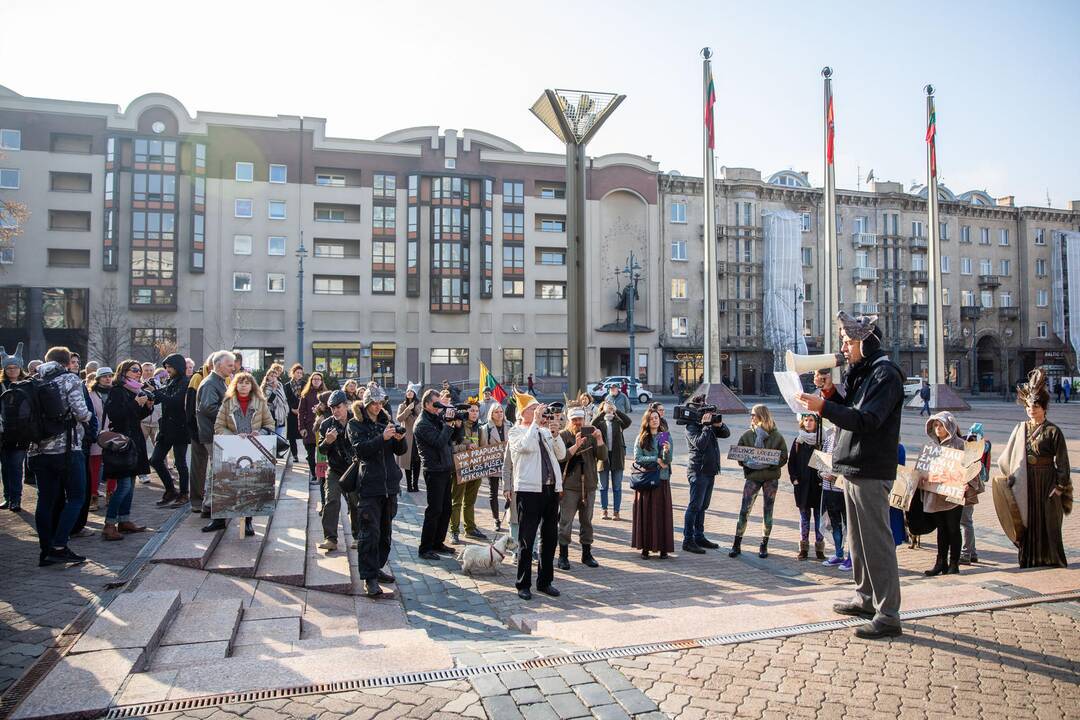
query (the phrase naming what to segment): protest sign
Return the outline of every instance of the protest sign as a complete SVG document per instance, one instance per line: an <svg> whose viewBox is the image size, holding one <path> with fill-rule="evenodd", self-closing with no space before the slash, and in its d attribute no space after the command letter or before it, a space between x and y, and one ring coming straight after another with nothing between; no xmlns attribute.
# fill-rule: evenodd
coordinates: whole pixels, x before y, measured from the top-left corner
<svg viewBox="0 0 1080 720"><path fill-rule="evenodd" d="M739 462L746 462L751 461L771 465L779 465L781 456L781 450L775 449L760 448L745 446L734 445L729 448L727 458Z"/></svg>
<svg viewBox="0 0 1080 720"><path fill-rule="evenodd" d="M922 489L940 495L953 504L963 505L967 484L981 471L981 466L978 462L965 466L965 451L927 443L922 449L915 465L915 472L918 478L918 486Z"/></svg>
<svg viewBox="0 0 1080 720"><path fill-rule="evenodd" d="M915 492L918 488L918 475L906 466L898 466L896 478L890 491L889 500L890 506L906 512L910 508Z"/></svg>
<svg viewBox="0 0 1080 720"><path fill-rule="evenodd" d="M457 474L457 483L459 484L488 477L501 477L502 473L505 442L458 452L452 456Z"/></svg>
<svg viewBox="0 0 1080 720"><path fill-rule="evenodd" d="M276 501L275 464L274 455L277 439L274 435L258 435L250 438L238 435L216 435L214 439L212 466L213 477L210 497L211 517L215 519L240 517L269 516L273 514Z"/></svg>
<svg viewBox="0 0 1080 720"><path fill-rule="evenodd" d="M810 467L818 471L829 475L833 474L832 467L832 457L831 453L826 453L820 450L814 450L809 462Z"/></svg>

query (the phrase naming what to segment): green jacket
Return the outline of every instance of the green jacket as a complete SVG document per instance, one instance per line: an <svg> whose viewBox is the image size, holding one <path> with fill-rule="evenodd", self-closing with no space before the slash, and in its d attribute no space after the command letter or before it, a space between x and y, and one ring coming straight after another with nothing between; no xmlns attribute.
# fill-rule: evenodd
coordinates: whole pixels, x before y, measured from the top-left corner
<svg viewBox="0 0 1080 720"><path fill-rule="evenodd" d="M774 428L767 436L764 443L764 448L781 450L780 462L776 465L760 469L752 469L745 467L743 462L738 463L743 467L745 479L761 482L779 479L781 472L781 468L787 463L787 447L786 442L780 432ZM756 436L755 430L750 429L739 438L738 445L743 446L754 447Z"/></svg>
<svg viewBox="0 0 1080 720"><path fill-rule="evenodd" d="M563 430L560 434L568 451L564 459L561 463L563 470L563 490L592 492L597 488L598 482L597 462L607 462L608 456L607 446L602 444L591 447L583 447L576 455L570 455L569 449L576 441L575 434L568 430Z"/></svg>
<svg viewBox="0 0 1080 720"><path fill-rule="evenodd" d="M650 450L645 450L635 441L635 463L656 463L662 460L667 466L660 469L660 476L662 480L669 480L671 475L671 464L673 455L673 451L670 440L668 446L661 454L660 447L655 447Z"/></svg>

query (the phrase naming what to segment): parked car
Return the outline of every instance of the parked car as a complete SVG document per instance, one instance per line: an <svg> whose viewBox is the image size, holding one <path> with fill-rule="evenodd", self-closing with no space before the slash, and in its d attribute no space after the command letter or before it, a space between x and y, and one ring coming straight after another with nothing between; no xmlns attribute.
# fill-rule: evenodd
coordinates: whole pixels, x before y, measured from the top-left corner
<svg viewBox="0 0 1080 720"><path fill-rule="evenodd" d="M625 381L628 388L628 397L641 403L647 403L652 400L653 394L638 382L627 376L609 376L598 382L589 384L589 395L596 401L601 401L608 393L608 389L612 386L621 387Z"/></svg>
<svg viewBox="0 0 1080 720"><path fill-rule="evenodd" d="M909 377L905 379L904 389L905 397L910 398L917 394L921 388L923 380L918 377Z"/></svg>

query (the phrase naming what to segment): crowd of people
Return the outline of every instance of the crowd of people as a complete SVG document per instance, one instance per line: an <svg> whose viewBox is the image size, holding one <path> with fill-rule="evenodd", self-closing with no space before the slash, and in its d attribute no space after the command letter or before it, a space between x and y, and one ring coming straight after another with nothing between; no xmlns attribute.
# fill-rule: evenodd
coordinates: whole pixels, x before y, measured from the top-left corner
<svg viewBox="0 0 1080 720"><path fill-rule="evenodd" d="M70 548L69 538L88 536L87 513L104 510L103 541L117 541L146 530L131 514L136 483L156 472L164 489L157 506L189 509L206 519L205 532L223 530L228 521L210 515L214 481L210 466L214 435L277 435L279 448L299 464L301 444L311 487L319 489L323 552L354 551L366 594L374 597L395 580L388 564L402 478L408 493L427 493L418 556L430 562L457 555L464 538L487 542L475 509L483 484L495 533L506 531L516 540L516 590L524 600L535 590L556 597L555 570L568 571L575 519L582 567L596 568L594 513L598 498L603 520L622 521L622 492L627 474L633 498L629 544L645 558L668 559L676 548L671 483L675 446L662 403L650 403L631 437L630 403L617 384L599 401L584 393L573 402L545 404L530 393L516 391L502 403L488 389L462 401L460 390L445 382L437 389L409 383L402 401L393 409L383 388L350 380L331 391L322 373L273 364L258 382L234 351L215 351L201 365L174 353L157 365L125 359L115 370L92 362L83 368L78 355L63 347L50 348L42 361L24 362L20 349L2 354L0 464L6 509L21 511L23 484L37 484L36 520L42 566L78 564L86 559ZM838 605L835 611L873 620L859 631L866 638L899 634L900 589L895 548L908 537L904 513L890 508L889 496L904 455L899 439L904 377L881 347L882 335L873 318L840 316L840 328L848 369L839 385L827 369L814 374L815 392L797 396L805 408L789 446L766 405L755 405L737 445L763 451L741 461L745 487L728 555L738 557L758 496L763 506L758 558L768 558L776 497L785 473L801 520L797 557L854 573L855 601ZM1020 566L1066 565L1060 526L1072 503L1069 461L1061 431L1045 418L1050 390L1038 370L1018 394L1030 421L1018 425L998 464L1015 493L1027 531L1018 542ZM722 417L705 409L685 424L689 497L683 517L681 550L696 556L721 547L705 535L704 523L721 463L720 441L732 435ZM969 482L961 505L923 489L912 502L919 526L937 531L937 556L926 576L957 573L960 565L977 562L971 510L988 484L989 443L982 473ZM457 478L454 454L492 446L504 446L501 473L467 480ZM926 420L928 442L959 449L979 434L961 432L952 413L940 412ZM350 538L339 538L341 504L347 507ZM831 456L831 469L813 461L818 450ZM254 535L251 518L245 518L245 534ZM831 533L832 552L827 554L825 532Z"/></svg>

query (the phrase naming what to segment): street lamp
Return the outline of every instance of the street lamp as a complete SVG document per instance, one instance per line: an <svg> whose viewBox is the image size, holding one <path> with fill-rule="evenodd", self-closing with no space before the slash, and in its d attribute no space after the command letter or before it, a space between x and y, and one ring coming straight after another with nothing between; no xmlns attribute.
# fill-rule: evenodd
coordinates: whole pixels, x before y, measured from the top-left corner
<svg viewBox="0 0 1080 720"><path fill-rule="evenodd" d="M572 396L586 388L586 296L585 292L586 262L584 239L585 231L585 202L586 180L585 147L602 125L624 99L625 95L600 92L548 89L533 104L531 111L566 147L566 229L568 248L567 277L567 316L568 392Z"/></svg>
<svg viewBox="0 0 1080 720"><path fill-rule="evenodd" d="M298 260L298 304L297 327L297 344L299 362L304 365L305 357L304 332L305 334L304 311L304 260L307 255L307 251L304 245L303 232L301 229L300 236L300 243L295 253Z"/></svg>

